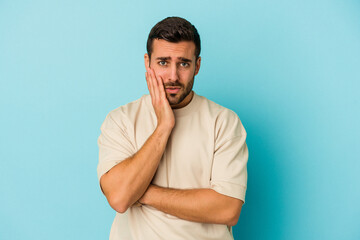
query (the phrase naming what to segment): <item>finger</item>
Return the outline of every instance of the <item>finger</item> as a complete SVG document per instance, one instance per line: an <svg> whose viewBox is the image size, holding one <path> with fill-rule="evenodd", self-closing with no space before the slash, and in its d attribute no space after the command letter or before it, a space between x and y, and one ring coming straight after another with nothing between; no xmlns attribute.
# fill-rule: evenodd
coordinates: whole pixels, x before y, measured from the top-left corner
<svg viewBox="0 0 360 240"><path fill-rule="evenodd" d="M158 76L158 80L159 90L160 97L166 97L164 84L163 80L161 76Z"/></svg>
<svg viewBox="0 0 360 240"><path fill-rule="evenodd" d="M148 71L148 80L151 91L151 96L153 104L157 105L158 99L158 95L157 84L153 82L155 82L154 73L153 75L153 70L149 68Z"/></svg>
<svg viewBox="0 0 360 240"><path fill-rule="evenodd" d="M151 96L153 95L153 91L151 82L150 81L150 77L148 72L146 72L145 75L148 88L149 92Z"/></svg>
<svg viewBox="0 0 360 240"><path fill-rule="evenodd" d="M150 94L151 98L153 104L156 103L157 99L157 97L155 93L154 92L154 87L152 82L153 82L151 75L148 71L147 74L147 81Z"/></svg>
<svg viewBox="0 0 360 240"><path fill-rule="evenodd" d="M151 69L150 72L151 72L151 76L154 95L156 98L157 99L158 99L160 95L159 92L159 88L156 76L155 77L155 73L153 69Z"/></svg>

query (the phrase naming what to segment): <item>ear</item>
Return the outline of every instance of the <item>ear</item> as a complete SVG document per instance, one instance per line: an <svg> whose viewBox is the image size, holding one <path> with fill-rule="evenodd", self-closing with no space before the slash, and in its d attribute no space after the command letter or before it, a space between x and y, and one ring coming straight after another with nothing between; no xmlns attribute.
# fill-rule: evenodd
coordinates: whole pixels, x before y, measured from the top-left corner
<svg viewBox="0 0 360 240"><path fill-rule="evenodd" d="M148 54L146 53L144 56L144 62L146 71L150 66L150 58Z"/></svg>
<svg viewBox="0 0 360 240"><path fill-rule="evenodd" d="M200 55L196 61L195 71L195 75L197 75L200 69L201 62L201 58Z"/></svg>

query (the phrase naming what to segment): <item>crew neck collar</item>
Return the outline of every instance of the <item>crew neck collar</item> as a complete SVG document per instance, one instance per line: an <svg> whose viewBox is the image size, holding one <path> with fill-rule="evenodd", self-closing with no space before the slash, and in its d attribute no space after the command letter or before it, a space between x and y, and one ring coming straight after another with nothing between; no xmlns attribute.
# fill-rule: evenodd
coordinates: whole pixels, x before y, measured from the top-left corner
<svg viewBox="0 0 360 240"><path fill-rule="evenodd" d="M181 108L175 109L173 109L173 110L175 117L180 117L185 116L192 113L197 110L197 108L199 104L199 98L201 97L194 92L193 96L190 102L185 106ZM145 101L148 106L151 107L151 110L154 111L153 108L151 101L151 97L150 94L148 94L143 96L147 98L147 100Z"/></svg>
<svg viewBox="0 0 360 240"><path fill-rule="evenodd" d="M190 102L185 106L181 108L175 109L173 109L173 110L175 117L181 117L187 115L191 113L195 110L196 110L198 104L199 96L194 92L193 91L193 96Z"/></svg>

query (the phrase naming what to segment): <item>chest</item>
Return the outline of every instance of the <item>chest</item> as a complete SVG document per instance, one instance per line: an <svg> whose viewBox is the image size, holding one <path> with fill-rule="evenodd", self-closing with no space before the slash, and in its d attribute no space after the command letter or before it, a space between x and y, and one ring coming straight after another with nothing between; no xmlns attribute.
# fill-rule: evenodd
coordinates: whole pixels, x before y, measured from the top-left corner
<svg viewBox="0 0 360 240"><path fill-rule="evenodd" d="M181 188L179 189L190 188L209 187L212 167L214 148L214 129L210 127L208 123L195 122L199 119L189 118L185 118L183 119L177 120L176 125L169 138L165 151L163 155L153 182L158 185L166 187Z"/></svg>

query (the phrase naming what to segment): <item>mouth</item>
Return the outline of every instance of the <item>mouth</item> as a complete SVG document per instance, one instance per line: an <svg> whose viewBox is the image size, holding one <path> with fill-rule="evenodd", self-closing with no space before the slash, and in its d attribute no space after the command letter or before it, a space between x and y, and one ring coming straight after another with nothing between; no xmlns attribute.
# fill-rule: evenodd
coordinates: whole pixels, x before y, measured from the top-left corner
<svg viewBox="0 0 360 240"><path fill-rule="evenodd" d="M167 87L166 86L165 91L170 94L175 94L179 92L181 88L179 87Z"/></svg>

